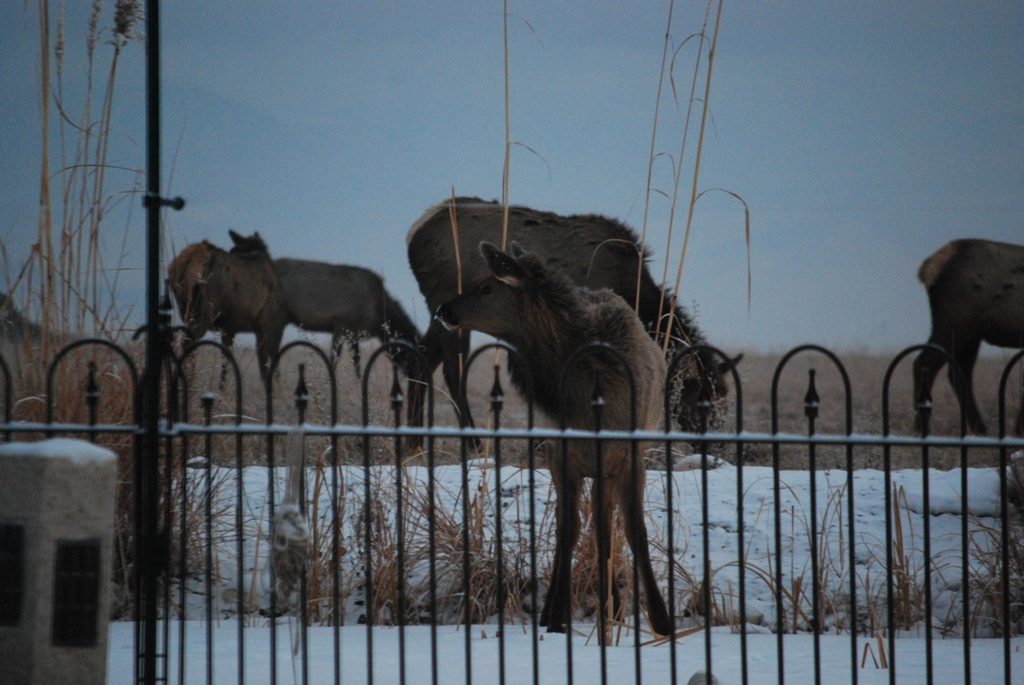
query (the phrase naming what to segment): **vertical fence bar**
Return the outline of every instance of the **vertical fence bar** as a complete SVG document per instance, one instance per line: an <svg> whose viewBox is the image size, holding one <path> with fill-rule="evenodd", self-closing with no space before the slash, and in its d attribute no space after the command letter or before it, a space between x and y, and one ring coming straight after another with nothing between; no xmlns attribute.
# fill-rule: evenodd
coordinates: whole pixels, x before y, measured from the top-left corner
<svg viewBox="0 0 1024 685"><path fill-rule="evenodd" d="M339 507L340 490L339 485L339 446L337 433L332 432L330 436L331 498L331 511L332 515L331 530L331 557L332 589L331 612L333 668L332 675L334 685L341 685L341 649L340 628L342 620L342 612L340 574L341 525ZM330 424L333 429L338 423L337 391L334 370L332 366L329 371L331 380L331 403Z"/></svg>
<svg viewBox="0 0 1024 685"><path fill-rule="evenodd" d="M495 538L497 601L498 631L498 683L504 685L506 678L505 626L505 605L506 601L503 552L503 528L502 483L501 479L502 469L501 437L494 437L493 447L495 463L494 484L494 494ZM494 379L491 392L491 407L494 420L494 430L498 431L501 427L501 414L504 402L504 393L500 383L500 366L494 364Z"/></svg>
<svg viewBox="0 0 1024 685"><path fill-rule="evenodd" d="M810 548L812 580L812 599L811 603L812 615L811 623L813 646L814 683L821 683L820 606L820 598L821 592L819 574L818 543L818 527L816 443L812 441L808 443L809 456L809 501L811 522L811 528L809 544ZM820 402L815 385L815 371L812 367L809 371L808 388L805 398L805 414L808 426L808 438L815 437L815 428Z"/></svg>
<svg viewBox="0 0 1024 685"><path fill-rule="evenodd" d="M471 599L471 568L470 545L470 519L468 465L468 440L467 436L460 436L460 466L462 501L462 513L463 517L462 534L463 551L462 560L463 584L464 657L466 685L472 685L472 661L471 638L472 612ZM466 401L466 374L464 368L461 377L460 390L463 406L467 406Z"/></svg>
<svg viewBox="0 0 1024 685"><path fill-rule="evenodd" d="M268 564L269 593L269 641L270 653L269 657L270 681L271 685L277 685L277 619L278 613L276 583L276 576L273 564ZM276 513L275 490L275 473L276 469L274 449L274 434L268 430L265 436L267 448L267 489L268 529L272 528ZM261 373L266 373L264 385L266 396L266 425L269 429L273 422L273 380L277 365L277 359L273 359L269 370L265 370L261 364Z"/></svg>
<svg viewBox="0 0 1024 685"><path fill-rule="evenodd" d="M237 657L237 685L245 685L245 605L246 595L243 584L245 539L243 521L244 496L243 439L240 429L242 421L242 381L237 365L232 357L232 366L234 371L235 391L235 410L234 423L236 428L235 443L236 497L235 508L236 559L237 587L237 638L238 642Z"/></svg>
<svg viewBox="0 0 1024 685"><path fill-rule="evenodd" d="M608 681L607 654L608 626L609 568L612 530L610 518L610 512L606 511L605 490L608 485L604 482L603 445L599 435L594 438L593 445L595 453L595 470L592 494L593 527L596 541L598 584L597 622L596 626L599 648L600 670L600 682L605 685ZM605 401L602 393L600 375L595 374L591 405L594 423L593 430L597 433L601 432L604 405ZM639 630L639 622L637 622L637 633Z"/></svg>
<svg viewBox="0 0 1024 685"><path fill-rule="evenodd" d="M364 590L364 603L366 634L367 685L373 685L374 679L373 645L374 599L372 533L373 509L371 496L370 436L367 432L363 437L363 473L364 477L363 490L364 553L365 557L363 586ZM362 424L365 429L369 426L368 381L370 374L369 367L364 374L362 385Z"/></svg>
<svg viewBox="0 0 1024 685"><path fill-rule="evenodd" d="M670 684L675 685L678 678L676 620L675 565L675 533L674 524L675 514L674 495L675 483L673 457L672 422L671 401L673 380L676 376L675 372L687 353L683 352L674 355L667 369L665 385L663 389L663 408L665 432L666 436L664 445L665 453L666 521L667 551L667 584L668 594L667 607L671 624L673 628L672 633L669 637L669 668Z"/></svg>
<svg viewBox="0 0 1024 685"><path fill-rule="evenodd" d="M562 535L566 537L566 546L571 546L570 541L575 537L567 532L571 527L580 525L578 521L570 518L579 516L575 508L579 500L580 494L576 485L569 481L569 448L568 441L564 436L561 440L562 460L560 466L562 485L562 492L558 493L556 488L556 506L559 510L555 525L560 527L556 534L555 572L551 574L551 583L559 585L571 594L570 585L571 579L567 568L563 569L564 564L560 563L557 536ZM567 685L573 685L574 681L573 646L572 641L573 623L571 602L565 617L566 681ZM562 419L560 426L563 431L567 430L563 401ZM550 600L557 603L558 599L548 588ZM548 615L548 626L550 631L552 618ZM569 557L571 566L572 551L570 550Z"/></svg>
<svg viewBox="0 0 1024 685"><path fill-rule="evenodd" d="M784 631L784 615L782 591L782 543L781 528L782 524L780 494L780 446L776 441L772 446L772 474L774 545L776 565L774 579L775 586L773 590L776 614L775 619L776 636L777 678L778 685L783 685L785 679L783 635ZM776 367L771 390L771 435L778 435L778 381L785 359Z"/></svg>
<svg viewBox="0 0 1024 685"><path fill-rule="evenodd" d="M85 392L85 401L87 406L88 420L89 425L92 430L89 431L89 441L96 444L97 438L95 428L97 421L98 404L100 399L100 392L96 377L96 363L89 360L87 368L87 378Z"/></svg>
<svg viewBox="0 0 1024 685"><path fill-rule="evenodd" d="M848 555L850 568L849 585L850 655L851 677L851 685L857 685L858 681L857 645L858 633L857 609L856 536L856 530L853 446L851 442L847 442L845 446L845 461L847 484L847 520L849 529L848 542ZM852 434L852 398L848 396L846 403L846 413L847 417L846 436L848 441Z"/></svg>
<svg viewBox="0 0 1024 685"><path fill-rule="evenodd" d="M737 440L736 445L737 482L736 486L737 506L737 556L739 571L740 640L741 670L741 682L745 685L749 682L749 675L746 600L745 566L743 562L745 521L744 516L744 499L745 493L743 476L745 455L743 443ZM735 430L738 437L743 431L743 415L742 386L734 363L730 363L729 370L732 376L735 396Z"/></svg>
<svg viewBox="0 0 1024 685"><path fill-rule="evenodd" d="M163 448L165 457L163 495L164 506L162 527L166 534L163 541L163 553L168 560L172 559L174 520L174 508L173 485L174 479L173 440L169 430L163 438ZM167 391L165 396L168 427L177 421L177 407L173 389L174 357L169 345L165 339L164 359L162 368L166 375ZM171 664L170 648L171 588L173 580L170 561L166 565L166 574L162 589L162 615L166 618L162 623L162 640L168 651L167 665ZM161 329L169 333L170 329L169 303L166 289L159 305ZM167 673L168 683L171 676Z"/></svg>
<svg viewBox="0 0 1024 685"><path fill-rule="evenodd" d="M891 447L888 442L883 442L883 451L885 554L886 621L889 685L895 685L897 657L895 647L895 637L897 628L895 622L895 598L893 582L893 515L894 505L892 489L892 472ZM903 355L894 359L887 370L883 381L882 402L882 437L888 439L890 432L889 389L893 371Z"/></svg>
<svg viewBox="0 0 1024 685"><path fill-rule="evenodd" d="M429 595L431 622L430 629L431 657L431 685L439 685L438 642L437 570L436 561L436 491L435 468L436 464L435 437L432 431L427 435L428 497L429 501L428 505L429 583ZM426 424L429 430L434 428L434 390L428 374L424 373L426 379L427 407ZM428 366L419 351L409 350L410 360L408 368L410 372L415 363L421 371ZM407 383L413 383L410 374L407 370Z"/></svg>
<svg viewBox="0 0 1024 685"><path fill-rule="evenodd" d="M300 575L299 592L300 643L301 647L300 659L301 675L301 682L305 685L309 683L308 614L308 565L304 564ZM307 419L306 412L308 406L309 394L305 379L305 365L300 363L298 367L298 378L296 388L294 392L298 425L304 425ZM304 519L308 520L306 473L306 448L304 437L300 442L298 490L298 504ZM285 453L288 461L294 463L295 456ZM287 467L291 468L292 464L288 462ZM314 551L319 554L319 549Z"/></svg>
<svg viewBox="0 0 1024 685"><path fill-rule="evenodd" d="M677 657L677 637L675 627L676 619L675 566L675 553L674 544L675 532L674 525L675 513L674 496L675 482L673 464L673 447L674 443L670 437L671 431L671 415L669 408L670 394L671 390L667 382L664 391L665 414L666 420L665 463L666 504L667 570L668 607L670 621L673 627L672 633L669 637L669 667L670 683L675 684L678 678Z"/></svg>
<svg viewBox="0 0 1024 685"><path fill-rule="evenodd" d="M141 392L141 415L135 418L141 423L141 442L135 463L141 474L137 483L143 489L136 502L140 507L137 547L141 559L135 604L143 609L138 615L142 618L141 637L135 653L142 652L136 678L149 685L157 681L158 580L161 572L159 509L159 451L160 375L166 330L161 326L159 285L160 281L160 208L167 205L179 210L185 205L180 198L170 201L161 198L160 121L160 25L158 0L146 0L146 192L143 199L147 219L145 280L146 284L146 319L145 368ZM163 666L166 673L166 653Z"/></svg>
<svg viewBox="0 0 1024 685"><path fill-rule="evenodd" d="M397 553L396 581L398 605L396 619L398 628L399 670L399 684L404 685L406 681L406 641L405 626L407 618L407 608L405 562L405 533L404 488L401 438L397 431L401 421L403 398L396 370L392 370L391 404L396 431L394 439L396 510L395 518Z"/></svg>
<svg viewBox="0 0 1024 685"><path fill-rule="evenodd" d="M971 667L970 590L970 569L968 549L969 513L968 468L967 464L968 450L966 443L961 442L960 449L961 514L961 558L963 627L962 631L963 647L964 681L965 685L970 685L972 681ZM967 433L966 414L961 408L960 415L960 437L963 442Z"/></svg>
<svg viewBox="0 0 1024 685"><path fill-rule="evenodd" d="M142 392L143 421L141 450L136 460L140 488L138 500L140 525L137 540L139 551L139 582L136 606L141 608L141 642L138 646L142 653L139 680L147 685L154 685L157 679L157 577L160 570L156 564L157 547L155 540L158 511L158 476L156 472L159 393L158 372L161 354L158 326L158 298L160 222L160 204L157 200L161 194L160 172L160 97L159 0L146 0L146 54L147 172L146 295L147 333L145 343L145 369Z"/></svg>
<svg viewBox="0 0 1024 685"><path fill-rule="evenodd" d="M213 487L212 470L213 466L212 445L212 433L208 430L212 424L212 410L214 399L213 393L204 393L201 399L203 411L203 425L207 429L204 436L205 478L204 498L205 564L204 572L205 604L206 672L206 681L208 685L213 684L213 608L212 604L213 590L212 574L213 570L213 550L212 507Z"/></svg>
<svg viewBox="0 0 1024 685"><path fill-rule="evenodd" d="M1004 444L999 450L1000 542L1001 558L1000 581L1003 666L1004 683L1011 684L1011 603L1010 566L1011 562L1009 532L1008 491L1007 475L1008 461L1007 448ZM1006 391L1012 369L1024 359L1024 349L1012 356L1003 369L998 388L998 411L999 439L1007 438L1006 405ZM1022 384L1017 426L1018 433L1024 435L1024 382ZM1019 487L1024 484L1018 482Z"/></svg>
<svg viewBox="0 0 1024 685"><path fill-rule="evenodd" d="M185 685L187 660L186 653L186 630L188 613L186 600L187 596L187 555L183 552L187 547L188 503L188 481L189 439L186 435L181 442L179 476L180 488L179 517L179 531L178 546L179 550L178 579L179 584L178 591L179 615L178 637L179 649L178 661L179 675L179 685ZM188 421L187 395L183 402L182 419Z"/></svg>
<svg viewBox="0 0 1024 685"><path fill-rule="evenodd" d="M702 599L704 615L704 656L706 677L709 682L714 682L712 658L712 628L713 616L711 600L711 592L712 576L710 556L709 505L708 452L708 442L703 438L700 443L701 469L701 487L702 491L701 504L702 552ZM710 395L711 389L702 384L697 407L699 433L703 436L707 435L711 404Z"/></svg>
<svg viewBox="0 0 1024 685"><path fill-rule="evenodd" d="M925 629L926 682L930 685L934 682L932 628L933 609L932 604L932 578L930 492L930 453L929 448L927 444L921 447L923 536L924 592ZM926 424L920 437L928 437L928 428Z"/></svg>

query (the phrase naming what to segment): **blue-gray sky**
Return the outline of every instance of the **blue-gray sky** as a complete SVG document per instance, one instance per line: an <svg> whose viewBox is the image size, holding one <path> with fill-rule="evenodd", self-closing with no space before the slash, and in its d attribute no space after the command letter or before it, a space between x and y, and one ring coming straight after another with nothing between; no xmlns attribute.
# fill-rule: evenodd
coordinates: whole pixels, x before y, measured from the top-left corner
<svg viewBox="0 0 1024 685"><path fill-rule="evenodd" d="M1024 5L1019 2L760 2L725 0L715 65L699 188L723 187L742 195L751 209L752 298L748 308L742 209L725 194L710 195L698 205L680 293L712 341L727 349L784 348L809 341L845 348L894 349L926 339L929 325L925 292L915 278L919 261L950 239L969 236L1024 243ZM175 248L205 238L226 246L228 229L261 232L275 255L356 264L379 271L422 329L429 317L405 258L405 232L426 208L452 192L500 199L504 141L502 11L501 2L414 2L282 3L266 0L232 3L180 0L162 6L164 161L168 192L186 197L187 209L167 215L167 240ZM509 69L513 151L509 192L513 202L565 213L603 213L640 228L653 116L668 5L665 1L559 3L511 0ZM39 177L38 9L12 1L0 26L0 125L4 162L0 167L0 236L8 251L7 272L20 267L35 237ZM121 56L110 160L131 169L144 166L144 50L135 42ZM671 194L670 160L679 152L681 123L666 80L654 176L656 189ZM125 267L143 263L144 216L123 202L109 219L104 241L115 256L127 227ZM67 1L67 102L80 92L88 2ZM665 262L668 200L654 192L648 231L657 279ZM705 6L677 1L671 30L673 48L701 27ZM697 44L691 41L678 52L675 76L684 108ZM137 180L129 172L110 172L108 191L128 190ZM695 129L683 165L682 202L688 199ZM142 277L132 271L121 290L125 299L137 298ZM669 252L671 281L679 254L679 240ZM99 46L99 66L105 71L110 47Z"/></svg>

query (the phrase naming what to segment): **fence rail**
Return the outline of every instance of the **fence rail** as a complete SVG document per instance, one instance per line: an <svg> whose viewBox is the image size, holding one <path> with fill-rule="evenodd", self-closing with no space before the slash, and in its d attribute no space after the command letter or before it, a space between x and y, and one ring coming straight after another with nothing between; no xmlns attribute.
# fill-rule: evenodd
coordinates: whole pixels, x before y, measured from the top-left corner
<svg viewBox="0 0 1024 685"><path fill-rule="evenodd" d="M809 345L785 354L772 375L768 430L744 428L744 390L734 370L729 398L702 397L703 432L535 427L533 408L504 390L505 376L489 348L467 360L466 378L479 358L494 361L471 405L491 418L488 428L435 425L433 387L427 386L427 426L403 426L404 379L378 349L361 378L341 384L335 363L306 341L283 348L268 389L221 345L207 341L165 364L158 436L156 521L145 521L138 476L144 432L133 349L86 339L61 350L47 371L45 396L25 403L18 368L0 357L5 440L74 434L111 446L120 456L115 613L136 623L133 653L145 662L145 614L139 606L142 530L157 530L157 680L169 682L402 682L430 678L432 682L687 682L696 670L733 682L804 682L915 681L1010 682L1024 670L1024 529L1020 509L1024 485L1024 437L1006 435L1011 379L1024 354L1013 355L999 379L998 437L929 434L931 398L917 398L924 420L915 434L891 434L889 388L897 364L922 347L901 351L884 375L880 433L855 432L850 377L836 354ZM553 561L555 503L544 456L571 443L591 447L596 455L618 444L637 445L632 468L644 471L651 555L676 634L651 634L639 590L637 560L623 543L624 526L608 538L613 563L601 564L595 543L605 479L581 505L582 543L576 548L566 635L544 633L540 612ZM781 412L780 379L791 360L804 353L839 370L828 389L812 369L796 418ZM817 428L830 411L841 430L821 434ZM834 405L819 397L837 388L842 400ZM210 354L227 361L228 376ZM605 398L593 394L598 415ZM124 672L143 679L132 663Z"/></svg>

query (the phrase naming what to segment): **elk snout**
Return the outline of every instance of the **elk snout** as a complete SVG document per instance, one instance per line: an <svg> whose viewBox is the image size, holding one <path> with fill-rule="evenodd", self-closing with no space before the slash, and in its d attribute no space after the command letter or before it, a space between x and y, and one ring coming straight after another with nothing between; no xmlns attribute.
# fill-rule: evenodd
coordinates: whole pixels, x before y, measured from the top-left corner
<svg viewBox="0 0 1024 685"><path fill-rule="evenodd" d="M435 312L434 318L442 324L449 331L459 328L459 323L458 318L454 313L448 303L439 306Z"/></svg>

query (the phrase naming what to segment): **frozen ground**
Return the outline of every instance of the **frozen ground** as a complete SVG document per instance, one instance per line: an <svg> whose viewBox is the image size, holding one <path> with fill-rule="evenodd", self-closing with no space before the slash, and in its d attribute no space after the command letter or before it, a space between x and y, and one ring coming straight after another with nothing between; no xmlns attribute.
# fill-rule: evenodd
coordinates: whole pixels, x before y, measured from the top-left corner
<svg viewBox="0 0 1024 685"><path fill-rule="evenodd" d="M466 683L464 631L452 625L438 628L438 683ZM472 683L499 683L499 644L492 624L471 629ZM367 683L366 627L353 626L340 629L341 683ZM531 634L517 628L509 630L505 642L505 682L510 685L533 683ZM377 628L373 629L374 682L388 685L401 682L397 628ZM405 681L416 685L430 683L431 665L429 627L406 628ZM132 650L132 623L114 623L111 628L107 683L119 685L131 682ZM230 620L217 625L214 632L214 682L237 683L237 625ZM245 634L245 682L260 685L270 683L269 628L247 628ZM723 685L741 683L739 637L717 628L712 639L713 672ZM972 684L983 685L1003 683L1002 642L989 639L972 641ZM776 641L774 634L748 635L750 684L777 683ZM785 682L799 685L814 682L812 639L807 635L785 636ZM309 629L308 683L333 683L333 634L330 628ZM822 636L822 683L851 683L848 636ZM541 683L566 683L566 637L547 635L538 644ZM963 683L964 679L962 643L958 640L936 641L934 671L936 683ZM925 664L923 639L897 640L897 683L924 683ZM578 635L573 643L573 682L585 685L601 682L600 648ZM203 683L206 676L205 623L191 622L187 629L185 683ZM684 685L695 672L704 670L704 634L696 634L679 641L676 648L677 682ZM671 683L670 647L663 645L641 648L642 682L654 684ZM634 683L635 654L630 638L624 646L606 648L607 683ZM278 684L302 683L300 660L292 658L288 626L282 624L278 629ZM876 668L870 656L858 673L859 684L888 684L888 670ZM1024 681L1024 639L1013 640L1011 670L1015 682ZM169 683L179 683L177 662L170 664ZM178 654L176 622L172 627L172 654ZM858 664L867 639L858 640Z"/></svg>
<svg viewBox="0 0 1024 685"><path fill-rule="evenodd" d="M746 568L750 683L775 682L774 597L769 584L774 563L773 477L769 467L743 468L744 548L737 553L737 468L712 459L716 467L707 471L709 552L716 595L735 603L740 568ZM846 473L840 470L816 473L818 545L826 596L833 597L835 610L822 618L831 634L820 637L824 682L849 682L851 656L844 604L851 568L857 575L859 620L864 626L866 594L884 602L884 478L882 472L867 469L854 472L856 543L853 565L849 564ZM923 584L923 512L930 511L935 682L964 682L963 643L957 639L962 624L961 471L931 471L929 504L925 506L921 471L893 471L907 570L917 584ZM499 491L506 555L521 554L530 527L528 473L508 466L497 475L492 461L474 460L468 468L469 490L482 500L490 535ZM803 610L809 613L810 578L810 473L788 470L779 476L782 516L784 587L803 577ZM259 604L266 606L269 595L265 569L267 469L243 468L244 588L255 587ZM992 468L968 469L968 563L973 577L990 573L992 532L999 530L998 475ZM699 569L702 549L700 468L671 473L675 558L692 573ZM235 471L214 467L210 472L215 520L213 541L218 573L216 596L225 598L237 582L234 534ZM347 582L362 571L360 514L365 474L360 467L343 467L338 474L344 507L342 533L349 552L341 564ZM971 612L977 620L971 652L973 683L1003 682L1002 642L991 638L991 609L972 594ZM340 629L342 682L367 682L366 627L358 624L361 611L357 590L345 605L346 626ZM217 681L236 681L238 641L233 602L215 600L214 671ZM520 616L510 620L504 641L506 683L532 682L532 639ZM471 629L473 683L499 683L499 643L494 622ZM265 618L251 617L245 630L246 682L269 682L270 640ZM439 682L465 682L464 630L444 624L437 629ZM926 667L922 623L896 639L898 682L923 682ZM400 683L398 629L379 627L373 629L374 683ZM740 682L739 636L722 627L713 630L713 670L723 683ZM429 627L409 627L405 633L407 682L429 682L431 664ZM809 633L785 636L786 683L813 682L813 640ZM309 628L308 682L330 682L333 671L333 632L328 628ZM666 476L660 472L649 472L647 497L648 523L653 540L667 541ZM132 660L132 624L120 623L111 627L110 683L127 682ZM566 683L566 639L545 634L539 644L541 682ZM186 684L206 678L205 623L186 621ZM438 508L461 517L461 469L455 465L435 468ZM600 683L600 649L581 635L574 640L574 683ZM633 682L635 665L632 635L606 650L608 683ZM290 652L292 618L278 621L278 683L301 682L302 664ZM704 633L681 638L677 646L678 683L704 668ZM643 682L670 683L670 651L666 644L641 648ZM859 683L888 682L888 671L874 667L879 647L865 636L858 638ZM539 530L552 504L547 471L537 470L534 500ZM374 497L394 497L394 469L374 466L370 475ZM188 618L203 616L204 599L199 579L189 584L186 603ZM206 469L192 468L188 475L190 498L205 497ZM403 470L406 488L423 493L427 470L414 467ZM1012 672L1024 675L1024 638L1012 640ZM319 515L326 524L330 492L321 481ZM423 563L410 569L410 585L425 579ZM275 499L283 497L284 470L275 475ZM178 624L171 626L171 654L178 654ZM406 546L410 551L425 542L410 531ZM665 569L664 546L655 552L656 568ZM385 506L387 527L394 526L394 504ZM178 662L170 664L171 682L178 682ZM589 630L588 618L578 617L577 629ZM314 476L309 476L309 492L316 492ZM451 581L452 568L441 581Z"/></svg>

